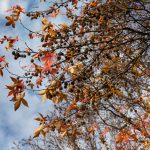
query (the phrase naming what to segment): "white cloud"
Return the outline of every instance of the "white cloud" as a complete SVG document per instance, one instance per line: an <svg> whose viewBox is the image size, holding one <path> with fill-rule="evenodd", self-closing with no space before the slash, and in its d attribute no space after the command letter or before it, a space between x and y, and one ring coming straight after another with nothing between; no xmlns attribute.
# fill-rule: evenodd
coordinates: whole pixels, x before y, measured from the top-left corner
<svg viewBox="0 0 150 150"><path fill-rule="evenodd" d="M6 10L9 9L9 0L1 0L0 3L0 14L3 15L4 15Z"/></svg>

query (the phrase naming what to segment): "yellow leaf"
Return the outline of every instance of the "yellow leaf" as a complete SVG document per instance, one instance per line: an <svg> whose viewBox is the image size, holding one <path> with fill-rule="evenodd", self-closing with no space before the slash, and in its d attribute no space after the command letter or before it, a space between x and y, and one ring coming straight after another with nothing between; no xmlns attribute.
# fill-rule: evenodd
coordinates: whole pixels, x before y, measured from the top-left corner
<svg viewBox="0 0 150 150"><path fill-rule="evenodd" d="M44 126L40 126L39 128L35 130L34 134L34 138L39 136L41 131L44 129Z"/></svg>
<svg viewBox="0 0 150 150"><path fill-rule="evenodd" d="M41 91L37 94L42 95L42 102L45 102L47 98L46 94L47 90L43 90Z"/></svg>
<svg viewBox="0 0 150 150"><path fill-rule="evenodd" d="M48 18L45 17L42 21L41 21L43 25L46 25L48 22Z"/></svg>
<svg viewBox="0 0 150 150"><path fill-rule="evenodd" d="M54 79L51 83L52 88L53 87L56 87L57 85L57 81L55 80Z"/></svg>
<svg viewBox="0 0 150 150"><path fill-rule="evenodd" d="M43 26L41 30L44 31L49 27L49 24L47 24Z"/></svg>
<svg viewBox="0 0 150 150"><path fill-rule="evenodd" d="M75 74L76 72L76 71L75 67L69 67L68 70L71 74Z"/></svg>
<svg viewBox="0 0 150 150"><path fill-rule="evenodd" d="M42 96L42 101L43 103L46 102L47 98L46 94L45 94L43 95Z"/></svg>
<svg viewBox="0 0 150 150"><path fill-rule="evenodd" d="M83 67L83 63L79 62L78 62L73 66L69 67L68 70L71 74L77 74Z"/></svg>
<svg viewBox="0 0 150 150"><path fill-rule="evenodd" d="M46 90L43 90L37 93L40 95L44 95L46 92Z"/></svg>
<svg viewBox="0 0 150 150"><path fill-rule="evenodd" d="M36 132L35 131L33 139L34 138L39 137L40 132Z"/></svg>
<svg viewBox="0 0 150 150"><path fill-rule="evenodd" d="M16 97L16 98L17 101L21 101L23 99L24 95L21 93L19 93Z"/></svg>

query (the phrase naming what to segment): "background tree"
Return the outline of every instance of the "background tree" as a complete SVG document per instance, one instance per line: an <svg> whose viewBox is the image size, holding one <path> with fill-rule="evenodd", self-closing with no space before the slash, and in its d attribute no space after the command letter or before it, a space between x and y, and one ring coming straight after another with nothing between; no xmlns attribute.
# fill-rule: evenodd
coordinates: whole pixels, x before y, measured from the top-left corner
<svg viewBox="0 0 150 150"><path fill-rule="evenodd" d="M32 39L35 37L41 38L41 47L35 50L26 43L24 50L14 45L18 38L9 38L5 36L1 39L1 43L7 42L7 50L11 49L15 60L29 58L31 59L31 66L26 66L26 73L21 76L16 75L9 71L9 65L5 60L4 56L0 57L1 69L1 76L3 73L3 68L10 72L13 84L6 87L9 91L8 96L12 96L12 101L14 104L14 109L17 110L21 104L28 106L25 94L27 90L36 91L42 97L42 101L51 100L54 104L54 112L44 117L41 113L35 120L39 121L40 126L35 132L34 138L38 137L42 135L49 138L53 135L60 135L58 136L53 136L55 142L60 138L60 142L65 141L65 145L61 143L61 147L68 145L72 149L76 150L81 149L89 149L93 150L98 149L148 149L149 145L150 135L149 112L150 114L149 69L149 60L150 32L150 13L149 2L145 2L140 0L108 0L105 2L98 0L93 1L75 0L63 0L53 3L46 1L50 6L48 10L31 12L25 12L21 6L15 6L7 11L12 11L11 15L6 17L7 21L6 26L16 27L17 22L21 24L23 28L29 31L29 38ZM21 13L31 18L31 22L35 19L39 19L42 26L41 30L36 32L29 29L23 24L20 18ZM57 19L58 14L67 17L68 23L57 25L50 20L51 17ZM61 149L58 144L54 149Z"/></svg>

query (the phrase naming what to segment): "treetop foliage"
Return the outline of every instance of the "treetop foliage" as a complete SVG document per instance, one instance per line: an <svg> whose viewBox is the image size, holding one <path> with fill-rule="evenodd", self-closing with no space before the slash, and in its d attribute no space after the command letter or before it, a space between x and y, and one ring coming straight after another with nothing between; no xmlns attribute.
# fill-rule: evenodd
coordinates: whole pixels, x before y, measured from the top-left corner
<svg viewBox="0 0 150 150"><path fill-rule="evenodd" d="M7 85L8 95L12 97L12 102L16 111L22 104L28 107L28 100L31 97L26 97L26 92L29 90L37 93L43 102L50 100L54 105L54 111L46 116L40 114L35 120L39 122L39 127L34 134L34 138L41 136L47 138L52 149L63 149L67 147L74 150L83 149L95 150L96 149L114 149L119 150L124 149L126 150L141 149L145 150L149 148L150 136L150 103L149 78L150 74L149 67L150 28L150 9L149 1L135 0L109 0L105 1L97 0L62 0L54 2L44 0L40 2L49 4L49 9L40 11L34 11L26 12L22 7L17 5L9 9L7 12L11 12L10 16L5 16L7 21L6 26L14 28L20 23L24 29L28 31L29 40L34 40L35 37L41 39L41 46L34 49L25 42L25 47L20 49L15 43L19 42L19 37L9 37L5 36L0 39L1 44L7 43L6 50L11 51L15 61L30 58L30 65L21 68L26 72L21 76L17 75L9 71L9 62L5 56L0 56L0 75L3 76L3 70L7 70L10 74L12 85ZM21 20L20 15L24 15L31 18L31 22L38 19L41 26L40 31L32 31L25 26ZM51 20L51 18L57 19L58 16L65 16L69 21L58 25Z"/></svg>

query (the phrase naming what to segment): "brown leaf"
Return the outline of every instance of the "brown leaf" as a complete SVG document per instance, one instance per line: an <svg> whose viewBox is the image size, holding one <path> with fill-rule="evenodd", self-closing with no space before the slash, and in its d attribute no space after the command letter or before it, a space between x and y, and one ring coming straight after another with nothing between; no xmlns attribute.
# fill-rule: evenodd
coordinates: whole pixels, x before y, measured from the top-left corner
<svg viewBox="0 0 150 150"><path fill-rule="evenodd" d="M34 137L33 138L39 137L40 132L39 131L34 133Z"/></svg>
<svg viewBox="0 0 150 150"><path fill-rule="evenodd" d="M15 22L14 17L13 15L12 18L8 16L4 17L9 21L4 25L8 26L12 25L13 28L15 28L15 24L14 20Z"/></svg>
<svg viewBox="0 0 150 150"><path fill-rule="evenodd" d="M13 82L16 83L19 81L15 78L11 77L10 77Z"/></svg>
<svg viewBox="0 0 150 150"><path fill-rule="evenodd" d="M57 103L58 102L58 98L57 97L53 97L52 99L54 103Z"/></svg>
<svg viewBox="0 0 150 150"><path fill-rule="evenodd" d="M20 107L21 103L20 99L19 101L16 101L14 105L14 109L15 111Z"/></svg>
<svg viewBox="0 0 150 150"><path fill-rule="evenodd" d="M27 107L29 107L27 101L24 99L22 99L22 103Z"/></svg>
<svg viewBox="0 0 150 150"><path fill-rule="evenodd" d="M1 68L0 71L0 76L3 76L3 72Z"/></svg>
<svg viewBox="0 0 150 150"><path fill-rule="evenodd" d="M29 83L28 86L30 86L31 89L33 89L34 85L33 83Z"/></svg>
<svg viewBox="0 0 150 150"><path fill-rule="evenodd" d="M45 138L46 136L46 131L45 133L42 129L41 133Z"/></svg>

